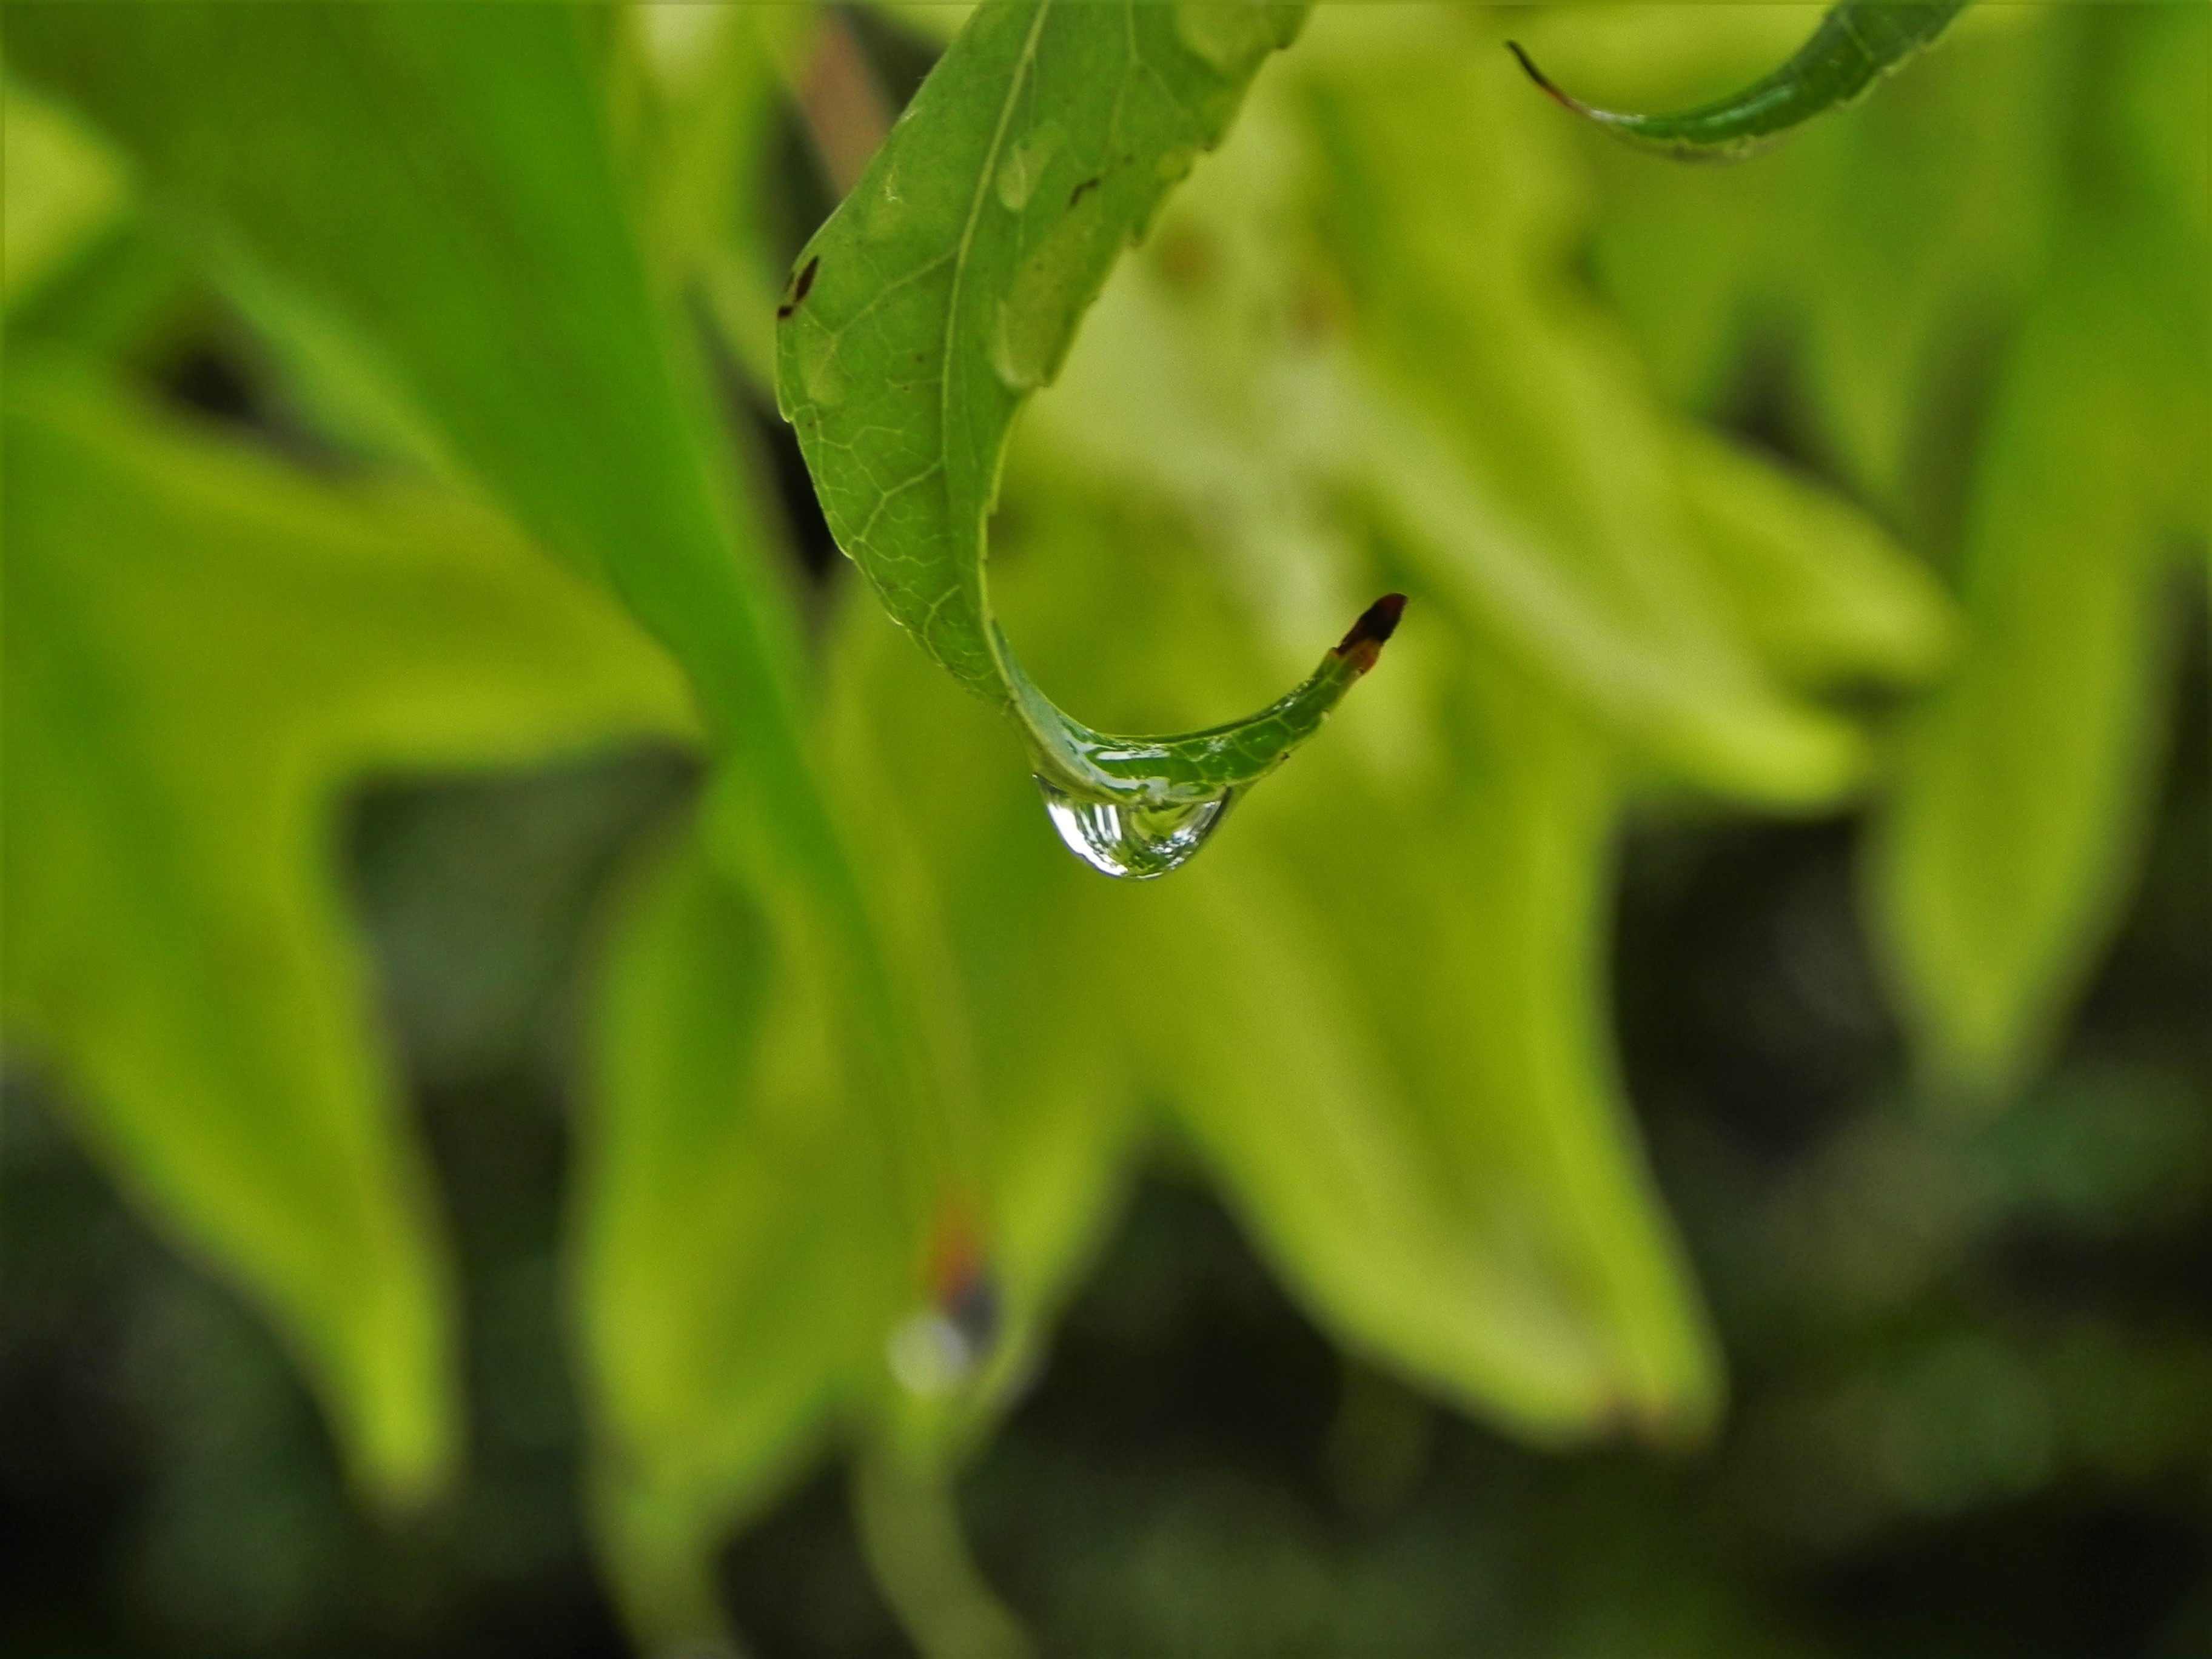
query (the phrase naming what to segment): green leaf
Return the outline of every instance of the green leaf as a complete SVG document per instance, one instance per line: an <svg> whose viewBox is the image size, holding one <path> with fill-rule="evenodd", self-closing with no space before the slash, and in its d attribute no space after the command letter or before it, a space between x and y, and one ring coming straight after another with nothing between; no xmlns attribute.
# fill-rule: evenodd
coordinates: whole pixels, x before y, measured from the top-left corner
<svg viewBox="0 0 2212 1659"><path fill-rule="evenodd" d="M1731 95L1684 112L1665 115L1636 115L1596 109L1566 94L1547 80L1516 44L1507 43L1527 75L1559 104L1638 148L1683 161L1736 161L1757 155L1778 143L1806 122L1856 102L1937 40L1965 7L1967 0L1940 0L1939 3L1898 4L1890 0L1838 0L1803 47L1773 73Z"/></svg>
<svg viewBox="0 0 2212 1659"><path fill-rule="evenodd" d="M73 261L123 216L130 194L125 170L111 150L60 108L9 78L0 79L0 156L4 156L4 179L0 179L0 301L9 310Z"/></svg>
<svg viewBox="0 0 2212 1659"><path fill-rule="evenodd" d="M2008 1091L2054 1041L2131 887L2162 747L2160 699L2168 659L2166 553L2179 526L2161 511L2156 447L2139 442L2166 411L2145 402L2145 364L2191 333L2187 314L2145 305L2159 287L2130 268L2109 231L2084 228L2041 291L2004 372L1978 460L1962 575L1966 638L1959 666L1907 733L1872 873L1875 897L1923 1062L1938 1083L1987 1095ZM2203 443L2204 404L2180 415Z"/></svg>
<svg viewBox="0 0 2212 1659"><path fill-rule="evenodd" d="M1927 681L1948 659L1954 643L1954 609L1939 583L1872 520L1838 497L1700 428L1686 427L1678 436L1680 472L1692 528L1692 544L1707 562L1729 603L1739 635L1754 643L1766 664L1790 684L1816 690L1860 679L1911 684Z"/></svg>
<svg viewBox="0 0 2212 1659"><path fill-rule="evenodd" d="M1029 394L1054 379L1081 319L1127 242L1143 233L1170 186L1223 136L1254 73L1304 21L1304 8L1209 0L1174 5L1008 0L980 9L935 69L848 201L801 253L781 315L778 385L838 542L868 576L890 611L955 678L1016 718L1068 843L1109 873L1151 877L1172 869L1204 842L1230 796L1269 773L1311 734L1372 659L1397 619L1395 603L1371 609L1302 685L1252 718L1173 738L1114 738L1076 723L1054 706L1022 671L992 616L984 577L985 532L1012 422Z"/></svg>
<svg viewBox="0 0 2212 1659"><path fill-rule="evenodd" d="M1475 59L1464 17L1431 13L1371 33L1362 14L1325 13L1223 150L1168 210L1152 249L1108 288L1058 389L1038 404L1031 431L1070 466L1109 469L1133 487L1166 492L1202 513L1252 591L1271 592L1277 634L1289 635L1336 601L1346 553L1381 530L1402 553L1418 605L1440 604L1480 624L1485 648L1510 654L1667 766L1712 787L1793 805L1831 798L1855 778L1864 756L1850 729L1786 696L1735 632L1726 599L1697 553L1672 439L1622 342L1594 308L1559 294L1554 264L1578 226L1564 143L1513 97L1510 67Z"/></svg>
<svg viewBox="0 0 2212 1659"><path fill-rule="evenodd" d="M1144 980L1164 1025L1155 1076L1292 1288L1344 1340L1524 1435L1555 1441L1634 1425L1656 1435L1696 1434L1717 1411L1717 1367L1685 1273L1637 1158L1603 1024L1604 903L1619 793L1608 745L1542 689L1495 669L1458 678L1445 691L1456 787L1395 792L1358 774L1308 780L1280 811L1273 859L1223 854L1153 936Z"/></svg>
<svg viewBox="0 0 2212 1659"><path fill-rule="evenodd" d="M587 1386L600 1432L593 1508L603 1553L634 1632L648 1652L689 1651L724 1639L711 1553L726 1530L757 1508L822 1433L865 1366L882 1370L879 1311L905 1288L892 1176L853 1095L821 962L803 952L804 935L782 927L717 875L689 836L633 884L606 969L574 1240Z"/></svg>
<svg viewBox="0 0 2212 1659"><path fill-rule="evenodd" d="M794 56L815 17L811 5L635 8L628 13L640 34L652 118L638 185L647 208L647 244L672 289L695 285L710 309L719 332L765 395L775 381L775 311L784 274L763 201L782 84L777 70Z"/></svg>
<svg viewBox="0 0 2212 1659"><path fill-rule="evenodd" d="M945 1069L969 1077L979 1106L974 1206L989 1223L994 1332L963 1331L927 1275L917 1276L886 1219L896 1196L881 1147L849 1098L847 1049L803 941L714 878L694 847L681 847L625 899L601 1024L577 1242L594 1403L610 1431L595 1503L605 1548L637 1631L655 1651L720 1638L709 1559L715 1542L769 1499L803 1455L835 1432L855 1440L871 1495L935 1493L1042 1359L1051 1319L1119 1199L1139 1120L1139 1097L1096 992L1095 959L1114 947L1107 888L1054 848L1026 780L1004 764L998 720L907 646L866 593L848 588L833 634L822 754L878 891L878 911L915 954ZM866 1310L896 1304L905 1316L890 1338ZM899 1381L885 1358L915 1345ZM890 1538L887 1566L908 1560Z"/></svg>
<svg viewBox="0 0 2212 1659"><path fill-rule="evenodd" d="M1239 815L1205 866L1176 883L1134 890L1079 882L1050 902L1048 935L1076 940L1063 967L1080 1014L1061 1048L1087 1066L1137 1065L1141 1092L1166 1102L1291 1289L1339 1339L1479 1413L1541 1440L1571 1439L1632 1420L1659 1431L1692 1430L1714 1409L1715 1364L1681 1267L1640 1168L1607 1058L1601 973L1608 851L1620 787L1613 746L1553 693L1497 662L1463 630L1437 627L1407 638L1399 672L1346 711L1331 743ZM1194 661L1176 696L1229 702L1270 671L1224 592L1243 586L1194 532L1205 518L1140 507L1126 486L1026 469L1010 475L1006 604L1055 673L1093 663L1087 694L1147 713L1159 708L1164 665ZM1114 595L1138 648L1100 658L1094 618ZM979 1029L1022 1016L1010 1000L976 1005ZM1006 923L1020 934L1048 932L1023 908ZM1010 843L996 867L1027 870Z"/></svg>
<svg viewBox="0 0 2212 1659"><path fill-rule="evenodd" d="M614 140L599 13L566 5L453 7L368 3L248 13L222 3L96 11L46 8L10 25L15 60L93 113L131 153L161 212L217 271L250 264L272 295L254 314L280 330L313 317L324 361L371 366L465 472L483 483L544 545L609 584L684 665L714 732L719 760L702 836L721 875L819 957L849 1048L851 1086L898 1158L898 1206L917 1258L947 1188L961 1186L959 1103L932 1070L900 965L890 959L807 747L793 608L779 584L773 541L743 491L695 363L663 313Z"/></svg>
<svg viewBox="0 0 2212 1659"><path fill-rule="evenodd" d="M311 485L253 455L182 429L17 351L7 389L5 1016L10 1036L52 1069L74 1119L102 1164L190 1248L216 1261L271 1314L328 1407L359 1480L386 1500L420 1499L449 1474L458 1440L444 1247L425 1206L423 1164L380 1048L367 971L343 914L335 801L365 772L527 761L687 723L683 693L665 659L595 596L538 558L495 518L439 496Z"/></svg>

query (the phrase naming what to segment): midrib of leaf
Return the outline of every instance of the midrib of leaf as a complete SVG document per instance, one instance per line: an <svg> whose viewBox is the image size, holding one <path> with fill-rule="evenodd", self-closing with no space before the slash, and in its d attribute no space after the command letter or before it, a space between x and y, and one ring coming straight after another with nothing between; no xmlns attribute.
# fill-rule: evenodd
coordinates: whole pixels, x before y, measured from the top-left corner
<svg viewBox="0 0 2212 1659"><path fill-rule="evenodd" d="M971 248L1001 161L1006 138L1024 88L1030 84L1037 46L1054 0L1040 0L1000 110L993 137L979 171L953 263L951 289L948 297L944 354L938 368L941 433L948 434L955 428L957 348L961 330L962 302L969 273ZM1007 659L998 629L986 629L986 643L1004 675ZM987 533L988 498L975 502L976 532L979 547ZM949 484L953 476L940 455L939 465ZM949 442L941 440L940 449L950 449Z"/></svg>

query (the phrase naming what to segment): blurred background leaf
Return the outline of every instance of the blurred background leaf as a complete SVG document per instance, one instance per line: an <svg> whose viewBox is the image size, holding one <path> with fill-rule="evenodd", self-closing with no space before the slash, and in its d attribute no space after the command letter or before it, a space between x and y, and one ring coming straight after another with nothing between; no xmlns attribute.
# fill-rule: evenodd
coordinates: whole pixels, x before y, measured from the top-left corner
<svg viewBox="0 0 2212 1659"><path fill-rule="evenodd" d="M519 762L688 725L681 689L657 652L485 514L435 497L313 485L258 457L152 415L85 371L18 360L8 383L7 1018L15 1036L58 1073L106 1160L165 1220L272 1308L330 1403L365 1487L387 1502L419 1502L450 1474L456 1448L447 1270L415 1149L391 1085L330 866L331 796L362 773Z"/></svg>

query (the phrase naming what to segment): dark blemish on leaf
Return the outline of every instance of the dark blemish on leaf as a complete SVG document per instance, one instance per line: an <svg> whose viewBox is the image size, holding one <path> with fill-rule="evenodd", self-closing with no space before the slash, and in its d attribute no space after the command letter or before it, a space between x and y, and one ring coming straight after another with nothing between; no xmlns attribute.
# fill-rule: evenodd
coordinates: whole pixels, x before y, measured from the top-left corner
<svg viewBox="0 0 2212 1659"><path fill-rule="evenodd" d="M1102 179L1100 176L1094 176L1079 182L1074 186L1068 199L1068 208L1073 209L1088 193L1100 185Z"/></svg>
<svg viewBox="0 0 2212 1659"><path fill-rule="evenodd" d="M820 258L818 255L807 262L796 276L790 299L779 306L776 314L779 321L788 319L805 301L811 289L820 264Z"/></svg>

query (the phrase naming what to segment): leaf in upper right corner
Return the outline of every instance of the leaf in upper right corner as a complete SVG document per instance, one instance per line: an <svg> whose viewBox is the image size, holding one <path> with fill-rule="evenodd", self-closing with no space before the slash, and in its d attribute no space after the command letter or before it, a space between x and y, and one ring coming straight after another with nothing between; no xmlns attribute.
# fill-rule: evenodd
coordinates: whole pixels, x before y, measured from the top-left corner
<svg viewBox="0 0 2212 1659"><path fill-rule="evenodd" d="M1513 52L1531 79L1557 102L1637 148L1682 161L1736 161L1759 155L1818 117L1850 106L1937 40L1965 8L1968 0L1923 0L1918 3L1897 3L1895 0L1837 0L1809 40L1782 65L1747 87L1709 103L1669 114L1632 114L1592 107L1559 90L1516 46Z"/></svg>

